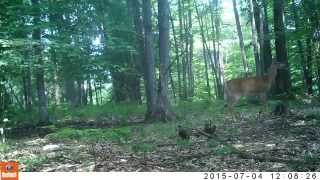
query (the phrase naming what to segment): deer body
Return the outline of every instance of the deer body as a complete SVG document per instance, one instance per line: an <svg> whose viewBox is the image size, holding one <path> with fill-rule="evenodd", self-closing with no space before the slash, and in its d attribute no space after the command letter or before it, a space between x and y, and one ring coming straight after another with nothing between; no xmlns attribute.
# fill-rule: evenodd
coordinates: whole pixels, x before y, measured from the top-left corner
<svg viewBox="0 0 320 180"><path fill-rule="evenodd" d="M230 80L225 83L225 98L227 102L228 107L231 107L235 105L240 98L240 97L247 96L259 96L262 103L266 103L267 99L267 94L269 90L270 90L273 83L277 74L277 70L281 67L283 66L278 63L272 63L268 74L266 75L253 77L239 78Z"/></svg>

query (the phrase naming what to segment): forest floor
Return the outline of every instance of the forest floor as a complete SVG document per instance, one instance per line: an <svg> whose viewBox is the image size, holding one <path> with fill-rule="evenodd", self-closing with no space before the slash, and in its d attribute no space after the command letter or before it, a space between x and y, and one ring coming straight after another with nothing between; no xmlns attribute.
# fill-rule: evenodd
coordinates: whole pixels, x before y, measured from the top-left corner
<svg viewBox="0 0 320 180"><path fill-rule="evenodd" d="M298 103L290 104L288 113L277 117L271 110L275 103L268 109L259 114L260 106L252 105L244 105L237 107L237 116L224 112L221 103L185 103L175 109L180 116L176 121L164 123L160 122L148 123L143 123L143 111L128 113L124 116L120 116L109 113L99 117L69 116L58 120L56 125L48 127L50 131L37 130L37 134L30 134L23 137L9 138L6 145L0 145L0 160L19 160L21 171L42 171L46 172L77 171L320 171L320 106ZM177 124L185 127L191 134L190 140L183 140L177 134ZM211 121L216 127L216 131L212 134L202 133L204 125Z"/></svg>

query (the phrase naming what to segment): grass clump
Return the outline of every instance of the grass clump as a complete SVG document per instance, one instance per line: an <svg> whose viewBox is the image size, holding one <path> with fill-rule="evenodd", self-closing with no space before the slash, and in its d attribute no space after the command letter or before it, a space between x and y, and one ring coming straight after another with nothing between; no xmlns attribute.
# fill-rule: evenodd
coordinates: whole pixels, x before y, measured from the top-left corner
<svg viewBox="0 0 320 180"><path fill-rule="evenodd" d="M2 154L6 154L6 153L10 152L10 146L6 144L0 144L0 153Z"/></svg>
<svg viewBox="0 0 320 180"><path fill-rule="evenodd" d="M162 139L166 137L171 137L176 135L176 128L174 124L175 123L167 123L157 122L159 123L155 123L151 124L142 130L144 131L140 133L141 138L151 138Z"/></svg>
<svg viewBox="0 0 320 180"><path fill-rule="evenodd" d="M131 148L133 152L137 153L141 153L146 154L144 153L150 152L156 149L156 145L149 143L140 143L132 145L132 147Z"/></svg>
<svg viewBox="0 0 320 180"><path fill-rule="evenodd" d="M131 134L130 129L126 127L121 127L123 128L102 129L84 129L82 130L70 128L65 128L61 129L54 133L48 135L48 139L55 141L79 141L83 142L102 141L111 141L121 143L127 142L131 138Z"/></svg>
<svg viewBox="0 0 320 180"><path fill-rule="evenodd" d="M215 149L215 155L222 156L224 156L234 153L235 149L233 147L229 146L217 146Z"/></svg>
<svg viewBox="0 0 320 180"><path fill-rule="evenodd" d="M125 103L121 104L107 103L109 104L99 105L89 105L84 107L80 107L75 109L69 109L69 113L65 112L65 107L60 107L63 109L60 109L58 115L61 116L61 115L65 117L66 116L71 115L69 116L87 119L92 118L106 117L113 116L117 116L125 118L135 115L144 115L145 111L145 107L142 105Z"/></svg>
<svg viewBox="0 0 320 180"><path fill-rule="evenodd" d="M27 172L34 172L38 171L38 168L42 166L44 163L48 162L48 158L45 156L33 156L31 157L24 157L19 159L19 163L22 164L24 164L26 166L24 171Z"/></svg>

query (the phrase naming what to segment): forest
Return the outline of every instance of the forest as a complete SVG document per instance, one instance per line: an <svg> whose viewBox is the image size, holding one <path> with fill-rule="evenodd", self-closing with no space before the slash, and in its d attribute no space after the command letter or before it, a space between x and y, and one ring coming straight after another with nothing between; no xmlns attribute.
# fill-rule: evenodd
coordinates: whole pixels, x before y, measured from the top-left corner
<svg viewBox="0 0 320 180"><path fill-rule="evenodd" d="M320 0L0 0L0 161L18 161L21 171L61 172L162 171L320 171Z"/></svg>

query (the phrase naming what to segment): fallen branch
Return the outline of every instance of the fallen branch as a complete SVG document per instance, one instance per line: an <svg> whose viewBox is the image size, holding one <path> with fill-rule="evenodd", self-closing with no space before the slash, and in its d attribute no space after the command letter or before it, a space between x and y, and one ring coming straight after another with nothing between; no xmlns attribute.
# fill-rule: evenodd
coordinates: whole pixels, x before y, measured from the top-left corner
<svg viewBox="0 0 320 180"><path fill-rule="evenodd" d="M75 160L71 158L67 157L63 155L61 155L61 158L71 161L78 164L82 164L82 162L81 161Z"/></svg>
<svg viewBox="0 0 320 180"><path fill-rule="evenodd" d="M210 139L213 138L215 138L215 136L209 134L203 131L199 130L196 129L196 131L197 133L206 137Z"/></svg>

